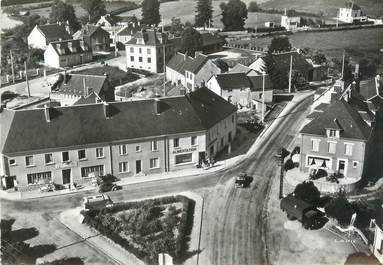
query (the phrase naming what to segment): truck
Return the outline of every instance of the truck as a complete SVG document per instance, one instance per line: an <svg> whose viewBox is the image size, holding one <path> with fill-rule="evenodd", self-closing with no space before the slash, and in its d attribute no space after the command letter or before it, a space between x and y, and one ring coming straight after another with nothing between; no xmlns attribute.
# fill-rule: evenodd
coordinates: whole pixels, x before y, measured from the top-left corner
<svg viewBox="0 0 383 265"><path fill-rule="evenodd" d="M302 224L305 229L314 229L319 227L322 225L325 218L324 213L315 208L314 206L296 197L292 194L290 194L285 197L281 199L280 206L281 210L287 213L287 218L290 220L299 220Z"/></svg>
<svg viewBox="0 0 383 265"><path fill-rule="evenodd" d="M83 206L84 210L99 210L113 206L113 202L107 194L100 194L100 195L85 197L83 199Z"/></svg>

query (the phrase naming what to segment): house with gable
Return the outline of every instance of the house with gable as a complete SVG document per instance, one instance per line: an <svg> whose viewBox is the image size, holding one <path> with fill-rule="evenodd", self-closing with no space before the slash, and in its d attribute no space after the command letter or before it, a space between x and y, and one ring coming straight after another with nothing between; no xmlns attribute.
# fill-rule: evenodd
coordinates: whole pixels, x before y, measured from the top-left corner
<svg viewBox="0 0 383 265"><path fill-rule="evenodd" d="M69 67L86 63L92 61L93 57L92 49L82 40L75 40L71 40L59 41L51 42L47 48L44 53L44 61L45 65L56 68L62 68Z"/></svg>
<svg viewBox="0 0 383 265"><path fill-rule="evenodd" d="M363 14L361 7L359 5L355 4L353 0L351 1L347 1L345 7L339 8L338 16L338 20L342 22L349 23L362 22L366 22L367 20L367 16Z"/></svg>
<svg viewBox="0 0 383 265"><path fill-rule="evenodd" d="M63 24L58 24L56 23L54 24L36 25L29 34L27 38L28 48L35 48L45 50L48 46L50 42L62 40L66 40L73 39L69 33L69 29Z"/></svg>
<svg viewBox="0 0 383 265"><path fill-rule="evenodd" d="M360 81L359 84L359 92L362 97L367 104L370 110L371 111L376 115L378 111L383 112L383 83L381 80L380 75L377 75L376 77L365 80Z"/></svg>
<svg viewBox="0 0 383 265"><path fill-rule="evenodd" d="M190 91L193 91L202 86L209 80L211 76L222 72L221 68L211 59L208 56L198 52L195 53L194 57L189 56L187 53L183 54L178 51L171 59L166 66L166 80L171 82L174 85L181 85L185 87Z"/></svg>
<svg viewBox="0 0 383 265"><path fill-rule="evenodd" d="M73 34L73 38L77 40L83 40L86 45L92 49L93 53L102 52L106 52L110 51L110 44L111 42L110 37L108 32L103 29L99 26L97 26L88 24L83 26L80 30Z"/></svg>
<svg viewBox="0 0 383 265"><path fill-rule="evenodd" d="M374 133L374 126L369 126L354 107L344 100L339 100L329 105L322 113L320 113L300 130L301 139L300 150L300 171L309 173L312 170L324 169L329 175L336 173L353 182L360 180L364 172L366 163L368 158Z"/></svg>
<svg viewBox="0 0 383 265"><path fill-rule="evenodd" d="M59 102L60 102L61 106L68 106L73 105L97 103L102 102L111 102L115 101L115 87L111 83L106 75L98 76L94 75L74 74L65 72L65 73L59 75L57 80L51 87L50 98Z"/></svg>

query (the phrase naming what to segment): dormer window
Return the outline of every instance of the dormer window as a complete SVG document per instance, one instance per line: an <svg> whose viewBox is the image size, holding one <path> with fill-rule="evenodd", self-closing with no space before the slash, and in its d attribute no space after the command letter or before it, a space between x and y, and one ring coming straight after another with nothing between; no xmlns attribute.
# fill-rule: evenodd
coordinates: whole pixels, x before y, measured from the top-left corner
<svg viewBox="0 0 383 265"><path fill-rule="evenodd" d="M329 129L328 132L328 137L337 137L337 130Z"/></svg>

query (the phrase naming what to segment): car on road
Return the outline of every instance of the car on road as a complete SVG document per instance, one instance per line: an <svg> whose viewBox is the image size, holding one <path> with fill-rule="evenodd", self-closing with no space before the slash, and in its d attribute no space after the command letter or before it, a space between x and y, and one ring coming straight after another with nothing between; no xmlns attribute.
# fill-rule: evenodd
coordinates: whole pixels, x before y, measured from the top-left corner
<svg viewBox="0 0 383 265"><path fill-rule="evenodd" d="M83 208L86 210L101 210L101 209L113 206L113 202L107 194L100 194L100 195L85 197L83 199Z"/></svg>
<svg viewBox="0 0 383 265"><path fill-rule="evenodd" d="M114 183L106 182L105 183L101 183L99 186L99 193L103 193L105 192L121 190L122 188L122 186L120 186Z"/></svg>
<svg viewBox="0 0 383 265"><path fill-rule="evenodd" d="M234 184L236 188L243 188L247 186L248 184L249 177L248 177L247 173L240 173L235 179L235 184Z"/></svg>

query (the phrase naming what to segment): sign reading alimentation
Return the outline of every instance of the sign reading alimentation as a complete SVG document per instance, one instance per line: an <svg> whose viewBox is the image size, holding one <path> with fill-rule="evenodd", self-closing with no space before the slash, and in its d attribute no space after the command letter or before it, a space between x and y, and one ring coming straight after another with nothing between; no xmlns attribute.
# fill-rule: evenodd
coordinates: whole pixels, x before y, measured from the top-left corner
<svg viewBox="0 0 383 265"><path fill-rule="evenodd" d="M190 147L192 148L181 149L175 150L171 153L176 154L190 152L196 151L198 149L195 147Z"/></svg>

